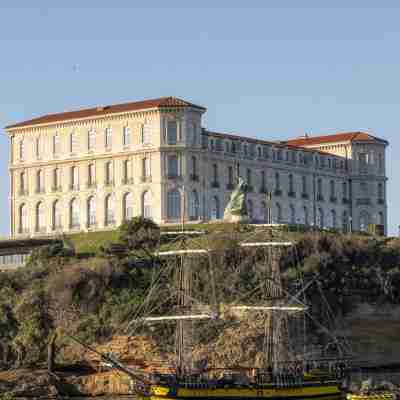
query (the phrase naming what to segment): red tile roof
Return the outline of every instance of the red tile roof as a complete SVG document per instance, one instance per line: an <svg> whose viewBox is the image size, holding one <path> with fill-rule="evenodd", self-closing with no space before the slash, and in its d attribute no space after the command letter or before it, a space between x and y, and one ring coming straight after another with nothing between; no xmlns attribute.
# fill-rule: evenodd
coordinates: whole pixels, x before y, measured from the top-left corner
<svg viewBox="0 0 400 400"><path fill-rule="evenodd" d="M206 110L206 108L175 97L163 97L160 98L121 104L105 106L100 106L92 108L54 114L50 114L7 126L6 129L9 129L42 124L47 124L90 117L97 117L110 114L121 113L132 111L143 110L153 108L179 108L190 107L202 110Z"/></svg>
<svg viewBox="0 0 400 400"><path fill-rule="evenodd" d="M351 141L375 141L380 142L385 144L389 143L386 140L378 138L374 136L364 132L348 132L346 133L341 133L329 135L319 136L307 136L288 140L282 143L297 146L311 146L331 143Z"/></svg>

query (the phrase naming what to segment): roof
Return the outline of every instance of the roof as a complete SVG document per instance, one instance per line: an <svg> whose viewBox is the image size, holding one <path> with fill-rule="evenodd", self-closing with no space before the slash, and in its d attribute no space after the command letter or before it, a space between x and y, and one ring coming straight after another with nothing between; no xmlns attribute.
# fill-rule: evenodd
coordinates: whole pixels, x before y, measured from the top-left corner
<svg viewBox="0 0 400 400"><path fill-rule="evenodd" d="M189 107L201 110L206 110L206 108L175 97L163 97L159 98L113 105L102 106L74 111L72 111L46 115L7 126L6 129L11 129L34 125L50 124L63 121L72 120L90 117L98 117L111 114L142 110L154 108L182 108Z"/></svg>
<svg viewBox="0 0 400 400"><path fill-rule="evenodd" d="M317 136L306 136L298 138L288 140L282 143L297 146L312 146L316 145L332 143L350 141L372 141L379 142L385 144L389 143L385 140L379 138L367 133L363 132L347 132L345 133L341 133L329 135Z"/></svg>

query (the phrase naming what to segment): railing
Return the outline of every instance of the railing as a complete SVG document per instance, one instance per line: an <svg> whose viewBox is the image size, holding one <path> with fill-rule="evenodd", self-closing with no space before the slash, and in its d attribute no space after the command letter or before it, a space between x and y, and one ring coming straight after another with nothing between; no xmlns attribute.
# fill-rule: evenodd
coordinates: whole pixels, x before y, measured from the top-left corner
<svg viewBox="0 0 400 400"><path fill-rule="evenodd" d="M114 181L112 180L108 180L107 182L107 179L104 183L104 186L114 186Z"/></svg>
<svg viewBox="0 0 400 400"><path fill-rule="evenodd" d="M280 189L275 189L274 192L274 196L281 196L282 194L282 190Z"/></svg>
<svg viewBox="0 0 400 400"><path fill-rule="evenodd" d="M195 181L195 182L199 181L199 176L195 174L190 174L190 179L191 181Z"/></svg>
<svg viewBox="0 0 400 400"><path fill-rule="evenodd" d="M97 188L97 183L95 182L87 182L86 187L89 189L93 188Z"/></svg>
<svg viewBox="0 0 400 400"><path fill-rule="evenodd" d="M359 198L356 200L356 204L359 205L369 205L371 204L371 200L368 198Z"/></svg>
<svg viewBox="0 0 400 400"><path fill-rule="evenodd" d="M79 189L79 184L70 184L69 186L69 190L78 191Z"/></svg>
<svg viewBox="0 0 400 400"><path fill-rule="evenodd" d="M172 173L171 173L167 175L167 178L173 180L181 180L182 178L182 176L178 174Z"/></svg>
<svg viewBox="0 0 400 400"><path fill-rule="evenodd" d="M219 182L217 181L215 181L211 183L211 187L214 188L219 188L220 186Z"/></svg>
<svg viewBox="0 0 400 400"><path fill-rule="evenodd" d="M52 186L51 191L54 192L60 192L62 191L62 187L60 186Z"/></svg>
<svg viewBox="0 0 400 400"><path fill-rule="evenodd" d="M134 179L131 177L129 178L124 178L122 179L122 183L123 185L132 184L134 183Z"/></svg>
<svg viewBox="0 0 400 400"><path fill-rule="evenodd" d="M143 183L147 182L151 182L152 180L151 176L141 176L140 181Z"/></svg>
<svg viewBox="0 0 400 400"><path fill-rule="evenodd" d="M333 196L330 196L330 202L335 203L337 203L337 197Z"/></svg>
<svg viewBox="0 0 400 400"><path fill-rule="evenodd" d="M36 194L45 193L45 189L43 187L39 187L35 189L35 192Z"/></svg>
<svg viewBox="0 0 400 400"><path fill-rule="evenodd" d="M309 194L304 192L304 193L301 194L302 199L309 199Z"/></svg>
<svg viewBox="0 0 400 400"><path fill-rule="evenodd" d="M319 194L317 196L317 201L324 201L324 199L323 195Z"/></svg>
<svg viewBox="0 0 400 400"><path fill-rule="evenodd" d="M342 200L342 204L348 204L349 203L349 199L348 199L345 197L343 197Z"/></svg>
<svg viewBox="0 0 400 400"><path fill-rule="evenodd" d="M29 195L29 193L28 189L20 189L18 193L19 193L20 196L25 196Z"/></svg>
<svg viewBox="0 0 400 400"><path fill-rule="evenodd" d="M292 191L289 191L288 193L288 197L295 198L296 196L296 192Z"/></svg>

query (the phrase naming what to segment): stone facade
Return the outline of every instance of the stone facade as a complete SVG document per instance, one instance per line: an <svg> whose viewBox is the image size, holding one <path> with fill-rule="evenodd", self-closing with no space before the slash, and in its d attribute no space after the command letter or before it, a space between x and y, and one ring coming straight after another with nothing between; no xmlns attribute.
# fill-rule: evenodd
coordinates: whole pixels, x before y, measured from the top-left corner
<svg viewBox="0 0 400 400"><path fill-rule="evenodd" d="M206 221L221 218L236 180L237 170L249 185L248 206L251 219L256 222L264 222L266 213L266 193L272 191L272 221L360 230L365 230L369 224L387 225L385 158L386 141L364 133L356 133L297 139L285 142L275 142L211 132L203 128L201 122L205 108L174 98L165 98L117 106L112 106L47 116L6 127L10 140L11 236L40 236L62 232L111 229L132 216L145 215L162 224L180 222L183 209L187 221Z"/></svg>

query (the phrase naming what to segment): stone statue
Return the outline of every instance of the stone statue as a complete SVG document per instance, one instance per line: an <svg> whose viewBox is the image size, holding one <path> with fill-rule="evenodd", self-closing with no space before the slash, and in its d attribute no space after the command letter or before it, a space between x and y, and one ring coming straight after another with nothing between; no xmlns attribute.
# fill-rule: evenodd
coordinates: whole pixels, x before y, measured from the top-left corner
<svg viewBox="0 0 400 400"><path fill-rule="evenodd" d="M248 216L246 202L247 185L241 177L239 177L237 186L233 191L230 198L229 202L226 207L224 213L224 220L231 222L243 222L248 220Z"/></svg>

